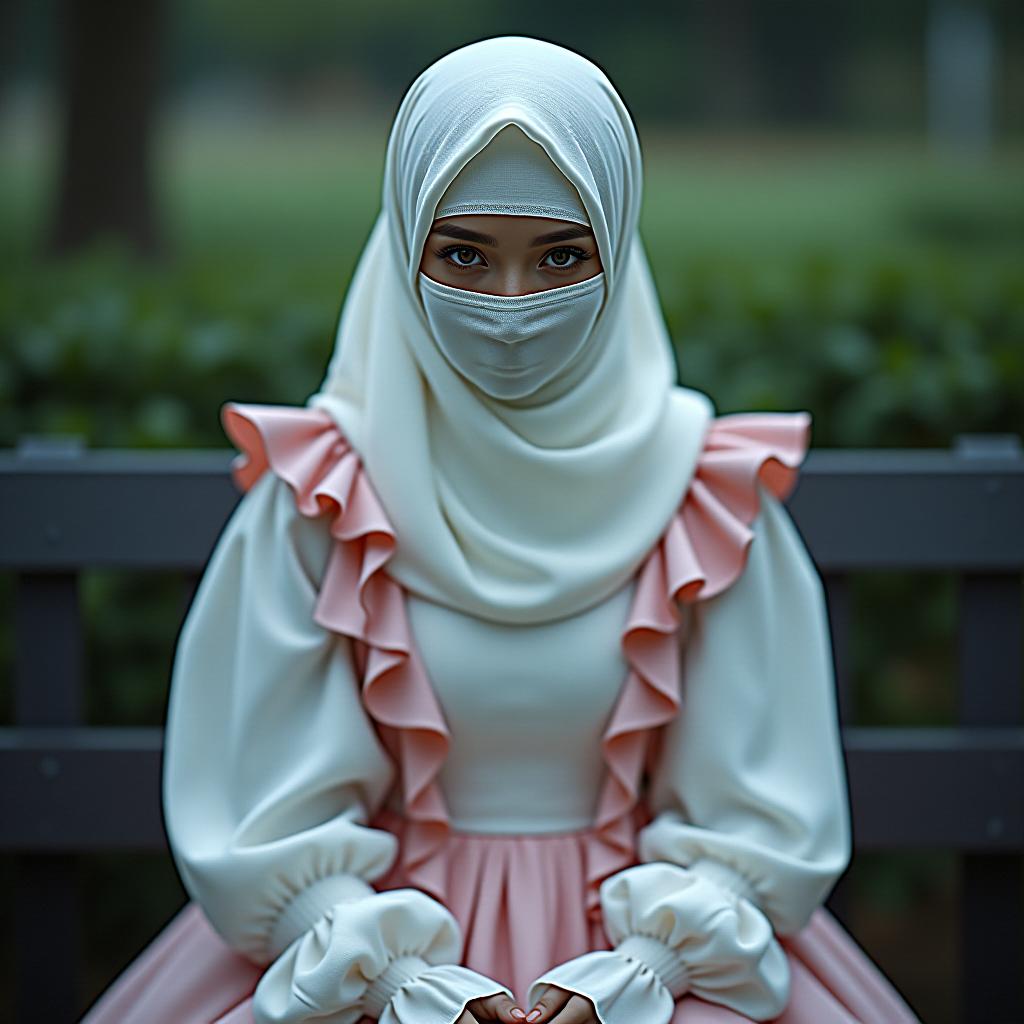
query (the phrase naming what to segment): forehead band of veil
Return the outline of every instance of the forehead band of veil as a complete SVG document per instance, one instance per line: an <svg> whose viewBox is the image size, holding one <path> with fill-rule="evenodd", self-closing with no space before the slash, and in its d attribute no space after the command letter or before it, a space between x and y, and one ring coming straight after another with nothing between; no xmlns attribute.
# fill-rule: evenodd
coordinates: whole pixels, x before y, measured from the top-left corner
<svg viewBox="0 0 1024 1024"><path fill-rule="evenodd" d="M566 220L589 225L589 219L576 189L553 163L541 146L531 140L516 125L509 125L498 133L487 146L464 166L442 197L435 214L435 219L464 214L488 214L528 216Z"/></svg>

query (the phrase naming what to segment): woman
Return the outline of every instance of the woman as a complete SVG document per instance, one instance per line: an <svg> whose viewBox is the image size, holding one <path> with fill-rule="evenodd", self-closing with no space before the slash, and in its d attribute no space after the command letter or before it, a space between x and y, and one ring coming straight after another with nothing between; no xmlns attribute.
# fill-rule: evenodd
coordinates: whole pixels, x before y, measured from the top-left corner
<svg viewBox="0 0 1024 1024"><path fill-rule="evenodd" d="M89 1024L186 1021L612 1024L731 1021L914 1021L913 1013L821 905L850 858L849 826L822 584L782 504L808 446L807 413L715 416L705 394L674 386L670 347L637 229L641 192L640 148L628 112L605 75L578 55L539 40L500 37L468 46L436 62L408 90L389 138L381 213L349 289L326 382L305 409L227 405L224 426L243 453L236 476L247 492L217 545L179 641L168 719L164 798L171 846L192 903L94 1010Z"/></svg>

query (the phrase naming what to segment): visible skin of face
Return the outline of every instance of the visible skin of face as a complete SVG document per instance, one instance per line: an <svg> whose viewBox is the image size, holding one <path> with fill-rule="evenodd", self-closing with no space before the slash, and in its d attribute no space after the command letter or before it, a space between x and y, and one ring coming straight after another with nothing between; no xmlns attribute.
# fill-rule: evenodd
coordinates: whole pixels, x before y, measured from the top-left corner
<svg viewBox="0 0 1024 1024"><path fill-rule="evenodd" d="M441 284L492 295L510 296L534 293L584 281L601 273L603 268L592 231L588 226L560 219L504 215L473 214L451 216L434 221L425 243L419 269L428 277Z"/></svg>

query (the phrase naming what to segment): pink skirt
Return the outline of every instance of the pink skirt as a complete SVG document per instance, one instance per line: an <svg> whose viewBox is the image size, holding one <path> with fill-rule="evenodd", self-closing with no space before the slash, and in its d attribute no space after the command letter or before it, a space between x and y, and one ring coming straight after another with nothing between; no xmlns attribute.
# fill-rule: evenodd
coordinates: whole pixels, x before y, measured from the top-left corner
<svg viewBox="0 0 1024 1024"><path fill-rule="evenodd" d="M588 920L585 910L585 846L588 830L546 835L481 835L451 830L447 842L448 907L460 924L464 940L463 964L508 986L523 1000L532 981L551 967L588 951L611 948L601 924ZM213 930L196 904L186 906L101 998L83 1020L83 1024L253 1024L251 997L262 971L231 950ZM778 1024L920 1024L916 1016L881 972L826 909L820 907L799 934L779 939L789 958L792 978L791 999ZM678 1000L671 1024L741 1024L750 1018L688 993ZM373 884L380 891L408 885L399 867ZM404 819L385 810L373 823L401 835Z"/></svg>

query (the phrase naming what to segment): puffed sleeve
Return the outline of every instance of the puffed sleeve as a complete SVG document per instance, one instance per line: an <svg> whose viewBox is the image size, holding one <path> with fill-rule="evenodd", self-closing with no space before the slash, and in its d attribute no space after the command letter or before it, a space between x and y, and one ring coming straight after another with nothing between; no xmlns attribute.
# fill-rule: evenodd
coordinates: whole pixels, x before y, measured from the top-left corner
<svg viewBox="0 0 1024 1024"><path fill-rule="evenodd" d="M663 1024L671 1018L673 1000L690 991L759 1021L782 1013L789 997L789 964L776 937L801 930L844 870L850 858L849 816L823 583L783 503L758 484L760 504L746 566L737 581L717 596L688 606L682 635L683 691L679 712L665 728L647 796L654 819L638 834L638 864L608 877L601 885L601 911L614 951L588 954L539 978L592 997L604 1024L624 1024L633 1018Z"/></svg>
<svg viewBox="0 0 1024 1024"><path fill-rule="evenodd" d="M256 1021L328 1020L342 1024L370 1015L389 1021L416 1021L424 1007L433 1021L455 1021L469 1000L508 989L459 966L462 939L451 912L423 892L405 888L377 894L369 883L387 872L397 856L396 836L366 824L393 785L394 768L362 706L348 639L313 622L313 608L332 540L326 521L299 515L290 489L273 473L265 473L242 499L215 549L182 630L174 666L166 735L163 805L171 847L185 887L228 944L258 964L271 964L258 987L253 1008Z"/></svg>

